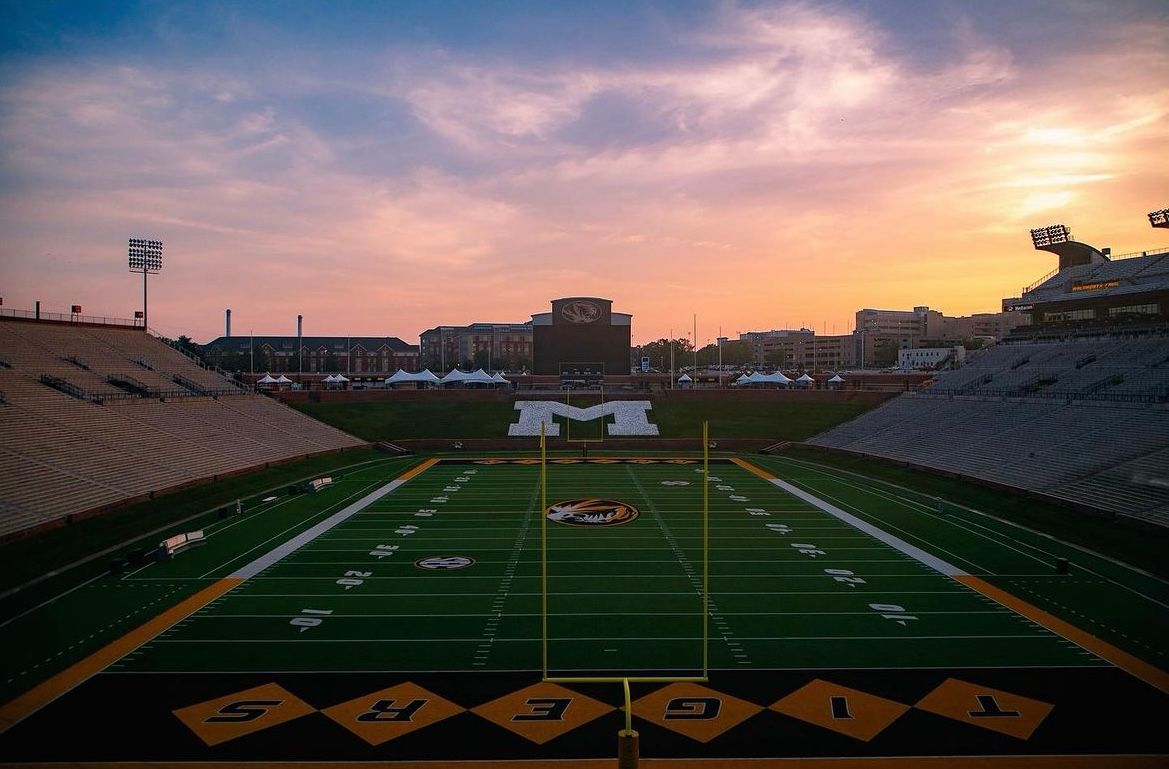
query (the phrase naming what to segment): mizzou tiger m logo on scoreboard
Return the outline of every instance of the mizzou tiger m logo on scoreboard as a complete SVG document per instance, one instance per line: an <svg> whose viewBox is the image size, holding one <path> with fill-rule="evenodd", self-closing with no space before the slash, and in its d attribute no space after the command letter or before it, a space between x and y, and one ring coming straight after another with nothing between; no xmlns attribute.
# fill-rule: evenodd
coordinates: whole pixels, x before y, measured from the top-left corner
<svg viewBox="0 0 1169 769"><path fill-rule="evenodd" d="M551 321L553 325L570 326L609 326L612 318L611 300L596 297L584 296L574 296L552 300L552 316Z"/></svg>
<svg viewBox="0 0 1169 769"><path fill-rule="evenodd" d="M560 313L563 318L572 323L581 324L594 323L602 317L602 309L597 303L586 300L573 300L561 306Z"/></svg>

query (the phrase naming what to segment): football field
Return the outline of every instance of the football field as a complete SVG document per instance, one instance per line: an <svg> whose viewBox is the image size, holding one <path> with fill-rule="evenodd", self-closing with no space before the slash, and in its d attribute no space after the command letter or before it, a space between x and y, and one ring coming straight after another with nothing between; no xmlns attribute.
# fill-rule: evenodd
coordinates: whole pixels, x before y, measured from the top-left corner
<svg viewBox="0 0 1169 769"><path fill-rule="evenodd" d="M966 513L781 458L603 457L488 457L423 460L407 473L376 468L355 472L314 497L321 511L297 527L235 552L207 546L116 578L117 590L187 584L188 601L72 677L49 679L38 697L6 705L5 755L18 760L120 761L610 759L624 718L621 685L571 680L632 677L632 714L645 758L785 759L794 757L1075 755L1116 759L1166 754L1165 736L1141 727L1141 713L1166 712L1166 679L1155 650L1142 658L1035 603L1062 590L1123 596L1129 623L1155 640L1165 624L1164 595L1123 586L1083 553L1069 574L1055 574L1053 552ZM83 739L52 744L46 738L66 713L92 713L77 729ZM102 711L115 691L143 704L137 713Z"/></svg>

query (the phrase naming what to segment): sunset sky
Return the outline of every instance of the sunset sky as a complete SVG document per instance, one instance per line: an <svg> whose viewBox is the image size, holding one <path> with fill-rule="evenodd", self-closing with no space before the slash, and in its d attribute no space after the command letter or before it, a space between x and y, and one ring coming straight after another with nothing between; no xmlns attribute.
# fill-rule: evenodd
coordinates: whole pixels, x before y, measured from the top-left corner
<svg viewBox="0 0 1169 769"><path fill-rule="evenodd" d="M696 312L700 346L718 333L814 325L818 333L848 332L856 309L930 306L951 315L989 311L1055 266L1055 257L1031 249L1028 228L1062 222L1078 239L1119 253L1169 247L1169 233L1149 227L1147 211L1169 207L1169 7L1163 0L789 3L341 2L47 3L4 0L0 39L0 292L5 308L63 311L76 302L89 314L129 317L141 305L141 279L125 270L128 236L164 240L164 271L151 280L150 321L160 332L205 341L222 333L223 308L232 307L234 333L295 334L295 315L305 314L305 334L395 335L411 342L433 325L524 321L561 295L596 295L633 314L635 343L688 332Z"/></svg>

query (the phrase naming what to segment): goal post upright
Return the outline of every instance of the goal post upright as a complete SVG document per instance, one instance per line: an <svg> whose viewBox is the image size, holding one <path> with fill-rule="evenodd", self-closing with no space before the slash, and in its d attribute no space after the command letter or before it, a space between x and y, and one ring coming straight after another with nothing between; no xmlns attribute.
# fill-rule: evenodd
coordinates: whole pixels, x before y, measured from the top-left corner
<svg viewBox="0 0 1169 769"><path fill-rule="evenodd" d="M709 441L708 437L709 429L709 422L704 420L702 429L703 451L703 579L702 604L703 654L703 677L707 678L709 674L709 620L710 608L709 585Z"/></svg>
<svg viewBox="0 0 1169 769"><path fill-rule="evenodd" d="M541 567L542 584L541 588L542 600L542 675L543 679L548 679L548 586L547 537L547 495L546 466L546 440L545 423L541 420L540 431L540 482L541 504L539 513L541 520Z"/></svg>

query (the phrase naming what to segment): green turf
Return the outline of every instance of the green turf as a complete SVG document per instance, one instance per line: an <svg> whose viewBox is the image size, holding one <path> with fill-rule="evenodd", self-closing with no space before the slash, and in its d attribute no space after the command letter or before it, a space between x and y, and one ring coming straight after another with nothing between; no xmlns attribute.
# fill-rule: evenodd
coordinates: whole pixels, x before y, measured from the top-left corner
<svg viewBox="0 0 1169 769"><path fill-rule="evenodd" d="M842 469L903 486L931 497L939 497L1017 523L1040 530L1059 539L1086 547L1169 579L1169 560L1164 556L1169 550L1169 529L1142 529L1075 511L1060 505L990 488L963 480L932 474L878 458L842 455L801 447L790 447L783 452L782 457L813 462L823 466Z"/></svg>
<svg viewBox="0 0 1169 769"><path fill-rule="evenodd" d="M1169 583L1093 551L1055 538L1045 532L1021 527L973 508L975 504L997 501L984 488L958 482L945 488L947 502L939 515L935 498L885 480L868 478L792 457L784 455L753 460L819 496L894 532L905 532L910 541L924 547L944 547L957 562L1009 592L1084 629L1129 652L1154 660L1162 667L1169 665ZM1077 521L1093 528L1103 522L1064 510L1059 531L1071 529ZM1055 563L1060 557L1070 561L1070 575L1055 574ZM1127 526L1110 525L1131 537L1141 534ZM1001 500L1010 510L1013 499ZM983 493L966 495L967 489ZM1110 543L1115 536L1100 541Z"/></svg>
<svg viewBox="0 0 1169 769"><path fill-rule="evenodd" d="M690 401L682 399L654 398L648 420L657 425L662 438L693 438L701 434L702 421L709 421L711 437L718 439L743 438L779 440L802 440L859 415L871 407L857 402L780 401L763 403L751 400ZM362 403L300 403L295 407L313 417L371 442L421 438L499 438L507 436L507 427L516 420L516 412L511 400L487 401L401 401ZM587 395L564 399L575 406L588 405Z"/></svg>
<svg viewBox="0 0 1169 769"><path fill-rule="evenodd" d="M540 511L539 466L497 460L491 464L445 463L435 466L264 570L111 669L145 671L411 670L530 671L541 667ZM1099 666L1105 663L901 552L730 463L716 463L710 488L710 666L717 669ZM702 489L698 463L633 462L549 464L549 502L598 496L633 504L641 515L628 525L584 529L549 522L548 665L561 674L691 674L701 667ZM211 528L210 544L120 578L105 576L4 627L9 639L1 700L122 634L153 613L233 571L397 476L413 459L347 473L334 490L279 500ZM1141 580L1123 586L1075 563L1071 576L1057 576L1020 531L982 530L976 518L931 515L917 495L788 459L760 458L779 475L869 522L1164 668L1168 630L1165 608L1141 597ZM463 570L423 571L414 561L431 556L469 556L477 563Z"/></svg>
<svg viewBox="0 0 1169 769"><path fill-rule="evenodd" d="M157 579L135 579L133 571L126 579L105 575L92 579L83 571L61 575L74 588L32 611L36 603L8 601L0 630L5 633L5 674L0 680L0 701L95 651L213 581L213 577L200 578L214 569L228 569L307 527L349 502L353 494L365 492L418 461L414 458L386 458L380 454L377 461L346 473L335 487L312 495L280 496L277 501L265 503L256 498L245 499L245 515L224 520L210 520L202 525L208 537L206 545L183 553L179 559L148 567L159 571Z"/></svg>
<svg viewBox="0 0 1169 769"><path fill-rule="evenodd" d="M755 438L789 441L803 440L856 417L873 406L855 402L743 401L729 400L695 401L661 399L655 400L650 420L658 425L662 436L683 438L701 434L702 421L709 421L710 436L716 439Z"/></svg>
<svg viewBox="0 0 1169 769"><path fill-rule="evenodd" d="M533 670L541 665L539 468L532 465L439 465L250 580L114 668L121 670L380 670ZM1076 648L885 545L732 465L722 464L711 487L711 666L716 667L855 667L1101 664ZM701 477L697 463L550 465L549 501L598 496L628 502L641 509L638 519L620 527L586 528L549 524L549 667L559 673L683 674L702 669L700 592L702 576ZM425 571L413 562L428 556L468 556L477 562L463 571ZM866 581L851 588L824 571L847 568ZM181 565L177 563L129 580L163 579ZM377 559L378 545L400 545L391 557ZM1014 569L1025 565L1007 552L1000 557ZM817 544L819 558L791 545ZM910 615L904 627L881 614ZM766 525L781 521L792 530L780 534ZM360 584L337 583L356 570ZM407 535L393 533L404 524L419 527Z"/></svg>
<svg viewBox="0 0 1169 769"><path fill-rule="evenodd" d="M482 401L412 401L365 403L310 403L295 404L295 408L314 418L371 442L390 441L413 438L497 438L507 436L507 425L514 421L516 412L511 401L500 400Z"/></svg>

